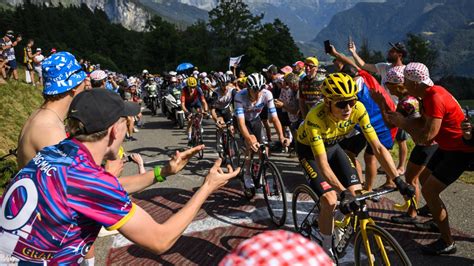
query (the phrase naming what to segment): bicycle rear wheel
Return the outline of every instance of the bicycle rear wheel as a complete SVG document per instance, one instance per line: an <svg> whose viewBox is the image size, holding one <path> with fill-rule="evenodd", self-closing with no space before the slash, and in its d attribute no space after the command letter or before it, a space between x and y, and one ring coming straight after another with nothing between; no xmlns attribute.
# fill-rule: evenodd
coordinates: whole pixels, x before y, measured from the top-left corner
<svg viewBox="0 0 474 266"><path fill-rule="evenodd" d="M305 184L300 184L302 185L298 185L293 193L292 204L292 212L295 231L303 236L316 241L320 244L322 244L322 238L320 233L318 224L320 211L319 206L319 198L313 190L312 188Z"/></svg>
<svg viewBox="0 0 474 266"><path fill-rule="evenodd" d="M366 229L367 237L367 242L364 241L360 229L357 233L355 240L354 252L355 258L355 265L412 265L408 257L405 252L393 236L380 226L368 224Z"/></svg>
<svg viewBox="0 0 474 266"><path fill-rule="evenodd" d="M280 173L277 167L271 161L267 161L263 164L262 175L263 175L262 182L262 186L264 198L267 204L268 210L271 218L275 225L280 226L284 225L286 218L287 209L286 192L282 178Z"/></svg>

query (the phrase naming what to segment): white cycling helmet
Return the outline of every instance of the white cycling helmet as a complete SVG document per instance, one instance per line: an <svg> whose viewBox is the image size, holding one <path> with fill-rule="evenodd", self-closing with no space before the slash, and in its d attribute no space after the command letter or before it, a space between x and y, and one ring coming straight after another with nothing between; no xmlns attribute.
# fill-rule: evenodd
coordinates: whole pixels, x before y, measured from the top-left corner
<svg viewBox="0 0 474 266"><path fill-rule="evenodd" d="M207 77L207 73L205 72L203 72L199 74L199 77L202 78L206 78Z"/></svg>
<svg viewBox="0 0 474 266"><path fill-rule="evenodd" d="M170 71L168 74L171 76L176 76L177 74L178 73L174 71Z"/></svg>
<svg viewBox="0 0 474 266"><path fill-rule="evenodd" d="M249 88L255 91L259 91L265 88L266 79L265 78L262 74L258 73L251 73L247 78L247 83L246 81L248 88Z"/></svg>
<svg viewBox="0 0 474 266"><path fill-rule="evenodd" d="M143 75L147 74L150 72L148 70L144 69L142 72Z"/></svg>

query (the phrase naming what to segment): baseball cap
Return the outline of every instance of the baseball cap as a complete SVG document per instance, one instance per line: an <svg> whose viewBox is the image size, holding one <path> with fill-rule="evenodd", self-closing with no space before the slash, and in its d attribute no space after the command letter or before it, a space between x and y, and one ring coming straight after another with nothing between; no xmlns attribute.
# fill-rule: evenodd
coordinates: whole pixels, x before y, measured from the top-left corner
<svg viewBox="0 0 474 266"><path fill-rule="evenodd" d="M45 59L42 63L42 70L44 81L44 87L43 94L48 95L57 95L68 91L79 85L86 77L86 74L73 55L68 52L58 52Z"/></svg>
<svg viewBox="0 0 474 266"><path fill-rule="evenodd" d="M319 62L317 58L315 57L308 57L306 58L304 63L307 65L319 66Z"/></svg>
<svg viewBox="0 0 474 266"><path fill-rule="evenodd" d="M276 66L272 64L271 64L267 67L262 69L263 72L271 72L271 74L275 74L278 73L278 70Z"/></svg>
<svg viewBox="0 0 474 266"><path fill-rule="evenodd" d="M412 62L414 63L409 63L406 67L404 71L404 78L415 82L422 83L423 83L429 86L433 86L434 84L430 77L428 68L424 64L416 62Z"/></svg>
<svg viewBox="0 0 474 266"><path fill-rule="evenodd" d="M50 52L51 53L56 53L57 52L56 48L52 48Z"/></svg>
<svg viewBox="0 0 474 266"><path fill-rule="evenodd" d="M386 78L386 83L399 84L403 84L404 82L404 71L406 67L406 66L402 65L404 66L395 66L391 68L387 71Z"/></svg>
<svg viewBox="0 0 474 266"><path fill-rule="evenodd" d="M69 110L68 118L73 118L79 120L84 125L85 133L90 134L102 131L107 129L122 117L133 116L137 115L140 111L140 107L138 104L131 102L126 102L117 94L109 90L105 90L100 88L93 88L95 89L88 90L81 93L76 96L71 103Z"/></svg>
<svg viewBox="0 0 474 266"><path fill-rule="evenodd" d="M93 80L97 81L102 80L106 78L107 78L107 73L106 75L105 71L101 70L95 70L90 74L90 78Z"/></svg>
<svg viewBox="0 0 474 266"><path fill-rule="evenodd" d="M295 233L283 230L273 230L264 232L242 242L230 253L224 257L218 266L245 265L319 265L324 266L329 265L333 265L332 261L323 249L319 245L300 235Z"/></svg>
<svg viewBox="0 0 474 266"><path fill-rule="evenodd" d="M298 67L304 68L304 62L300 61L296 61L293 65L293 67L296 66L300 66Z"/></svg>
<svg viewBox="0 0 474 266"><path fill-rule="evenodd" d="M389 45L396 50L401 53L402 53L403 58L404 57L406 57L408 53L406 48L405 46L402 42L398 42L394 44L390 42L389 41Z"/></svg>
<svg viewBox="0 0 474 266"><path fill-rule="evenodd" d="M285 74L291 73L293 70L291 66L286 66L282 68L281 67L280 71Z"/></svg>
<svg viewBox="0 0 474 266"><path fill-rule="evenodd" d="M38 52L41 52L43 50L40 48L36 48L37 53Z"/></svg>

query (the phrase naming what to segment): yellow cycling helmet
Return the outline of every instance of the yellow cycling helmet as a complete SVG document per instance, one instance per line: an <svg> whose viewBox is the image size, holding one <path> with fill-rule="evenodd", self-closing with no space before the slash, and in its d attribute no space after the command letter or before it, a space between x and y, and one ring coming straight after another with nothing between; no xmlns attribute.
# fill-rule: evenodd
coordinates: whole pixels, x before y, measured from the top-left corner
<svg viewBox="0 0 474 266"><path fill-rule="evenodd" d="M195 77L188 77L186 81L187 88L188 87L196 87L197 85L197 81Z"/></svg>
<svg viewBox="0 0 474 266"><path fill-rule="evenodd" d="M352 78L348 75L344 73L333 73L328 76L323 82L323 87L322 85L321 91L325 98L333 101L344 100L348 100L357 98L358 87Z"/></svg>

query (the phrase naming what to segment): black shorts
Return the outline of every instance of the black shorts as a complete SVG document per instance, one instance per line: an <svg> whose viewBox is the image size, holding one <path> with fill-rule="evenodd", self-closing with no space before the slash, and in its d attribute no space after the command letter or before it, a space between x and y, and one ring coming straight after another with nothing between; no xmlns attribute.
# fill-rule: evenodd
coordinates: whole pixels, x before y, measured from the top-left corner
<svg viewBox="0 0 474 266"><path fill-rule="evenodd" d="M267 141L266 136L266 135L263 130L263 125L261 120L258 116L256 119L249 121L245 121L245 126L246 124L247 129L251 135L255 135L256 138L259 143L263 143Z"/></svg>
<svg viewBox="0 0 474 266"><path fill-rule="evenodd" d="M458 151L448 151L438 148L433 155L427 165L427 168L431 171L433 176L447 186L456 181L464 171L468 169L469 165L474 158L474 153L470 153Z"/></svg>
<svg viewBox="0 0 474 266"><path fill-rule="evenodd" d="M409 162L410 162L416 165L422 166L426 166L429 161L438 148L438 144L427 146L416 145L412 151L409 158Z"/></svg>
<svg viewBox="0 0 474 266"><path fill-rule="evenodd" d="M409 136L407 132L404 130L400 128L399 127L396 135L396 140L399 141L403 141L408 140Z"/></svg>
<svg viewBox="0 0 474 266"><path fill-rule="evenodd" d="M16 60L9 60L7 63L8 66L13 70L17 69L18 68Z"/></svg>
<svg viewBox="0 0 474 266"><path fill-rule="evenodd" d="M233 115L230 109L228 108L224 108L226 109L215 109L215 110L217 117L222 117L226 123L232 119Z"/></svg>
<svg viewBox="0 0 474 266"><path fill-rule="evenodd" d="M329 164L334 173L343 186L347 188L351 186L361 184L355 168L353 164L347 155L340 146L337 144L332 146L326 147L326 153ZM309 178L309 184L318 196L322 196L326 192L334 190L322 175L316 164L315 159L310 146L302 144L297 141L296 149L300 163Z"/></svg>
<svg viewBox="0 0 474 266"><path fill-rule="evenodd" d="M350 152L357 156L367 145L367 141L362 133L358 134L348 138L343 139L339 144L343 150L349 151Z"/></svg>

